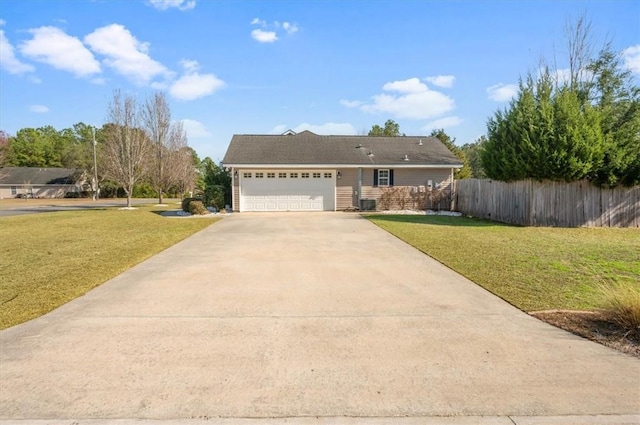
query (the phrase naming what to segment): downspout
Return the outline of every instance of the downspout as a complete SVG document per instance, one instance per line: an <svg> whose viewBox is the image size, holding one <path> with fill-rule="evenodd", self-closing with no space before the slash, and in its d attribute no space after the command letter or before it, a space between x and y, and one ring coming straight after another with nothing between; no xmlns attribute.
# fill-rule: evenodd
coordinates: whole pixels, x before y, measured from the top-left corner
<svg viewBox="0 0 640 425"><path fill-rule="evenodd" d="M357 177L358 182L357 183L357 206L359 210L361 208L362 186L362 167L358 168Z"/></svg>
<svg viewBox="0 0 640 425"><path fill-rule="evenodd" d="M453 211L455 203L454 198L454 182L455 184L454 175L454 168L451 168L450 179L451 177L450 190L450 196L451 200L450 205L450 211Z"/></svg>

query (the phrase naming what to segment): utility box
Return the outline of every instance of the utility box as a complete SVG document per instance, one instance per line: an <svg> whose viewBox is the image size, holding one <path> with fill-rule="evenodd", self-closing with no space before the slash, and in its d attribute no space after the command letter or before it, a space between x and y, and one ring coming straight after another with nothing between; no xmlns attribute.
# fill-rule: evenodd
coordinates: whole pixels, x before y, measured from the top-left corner
<svg viewBox="0 0 640 425"><path fill-rule="evenodd" d="M376 209L376 200L374 199L361 199L360 202L360 210L363 211L375 211Z"/></svg>

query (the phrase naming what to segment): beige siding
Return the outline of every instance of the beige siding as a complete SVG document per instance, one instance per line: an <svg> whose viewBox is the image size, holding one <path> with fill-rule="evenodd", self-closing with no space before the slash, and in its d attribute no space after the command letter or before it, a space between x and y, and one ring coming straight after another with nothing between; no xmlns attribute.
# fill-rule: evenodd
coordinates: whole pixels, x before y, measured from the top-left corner
<svg viewBox="0 0 640 425"><path fill-rule="evenodd" d="M234 212L238 212L239 211L240 201L239 182L239 178L235 178L234 175L236 171L240 174L240 170L235 170L235 168L232 172L233 189L232 204L233 202L232 208Z"/></svg>
<svg viewBox="0 0 640 425"><path fill-rule="evenodd" d="M339 169L336 171L341 173L341 178L336 181L336 210L344 210L348 208L357 206L357 195L354 194L357 189L357 169L350 168L348 169Z"/></svg>
<svg viewBox="0 0 640 425"><path fill-rule="evenodd" d="M440 184L440 188L446 191L450 190L451 178L451 169L404 169L396 168L394 171L394 187L404 186L408 187L427 186L429 180L432 180L434 185ZM358 188L358 168L335 169L341 173L341 178L336 180L336 210L344 210L348 208L358 206L358 197L355 193ZM362 168L362 188L361 199L378 199L380 195L380 189L377 187L373 187L373 168ZM239 179L233 178L233 211L239 211L240 201ZM233 169L232 174L236 171L241 174L242 170Z"/></svg>
<svg viewBox="0 0 640 425"><path fill-rule="evenodd" d="M427 187L429 179L433 181L434 188L439 184L440 189L447 192L451 190L451 169L404 169L396 168L394 171L394 187L414 187L423 186ZM374 169L363 169L362 186L362 199L378 199L380 196L380 187L373 187L373 179Z"/></svg>

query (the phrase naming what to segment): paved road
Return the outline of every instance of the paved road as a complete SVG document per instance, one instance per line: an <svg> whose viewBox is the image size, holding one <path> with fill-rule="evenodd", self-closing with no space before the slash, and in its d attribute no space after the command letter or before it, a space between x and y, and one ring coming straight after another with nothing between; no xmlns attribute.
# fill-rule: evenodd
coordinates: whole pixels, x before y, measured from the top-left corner
<svg viewBox="0 0 640 425"><path fill-rule="evenodd" d="M580 338L543 323L523 313L353 213L287 214L238 214L226 218L42 318L0 332L0 416L2 424L105 424L119 418L121 425L136 423L135 419L174 424L190 418L194 423L387 424L619 424L640 422L640 360Z"/></svg>
<svg viewBox="0 0 640 425"><path fill-rule="evenodd" d="M63 211L71 211L95 209L99 209L107 207L121 207L126 206L126 199L108 199L95 201L84 199L57 199L15 200L0 200L0 217ZM133 205L150 204L157 204L157 199L132 199ZM180 200L172 199L166 202L174 204Z"/></svg>

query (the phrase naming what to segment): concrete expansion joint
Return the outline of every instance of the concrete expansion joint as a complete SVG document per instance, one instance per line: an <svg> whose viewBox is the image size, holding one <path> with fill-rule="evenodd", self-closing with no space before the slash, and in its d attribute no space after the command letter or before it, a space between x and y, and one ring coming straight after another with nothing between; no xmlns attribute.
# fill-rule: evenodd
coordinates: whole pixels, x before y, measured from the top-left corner
<svg viewBox="0 0 640 425"><path fill-rule="evenodd" d="M189 418L155 419L109 418L59 419L0 419L1 425L158 425L284 425L387 425L391 424L408 425L637 425L640 421L640 414L605 415L593 415L521 416L517 415L487 416L361 416L354 415L334 416L286 416L268 417L255 416L225 417L202 415L194 415Z"/></svg>

